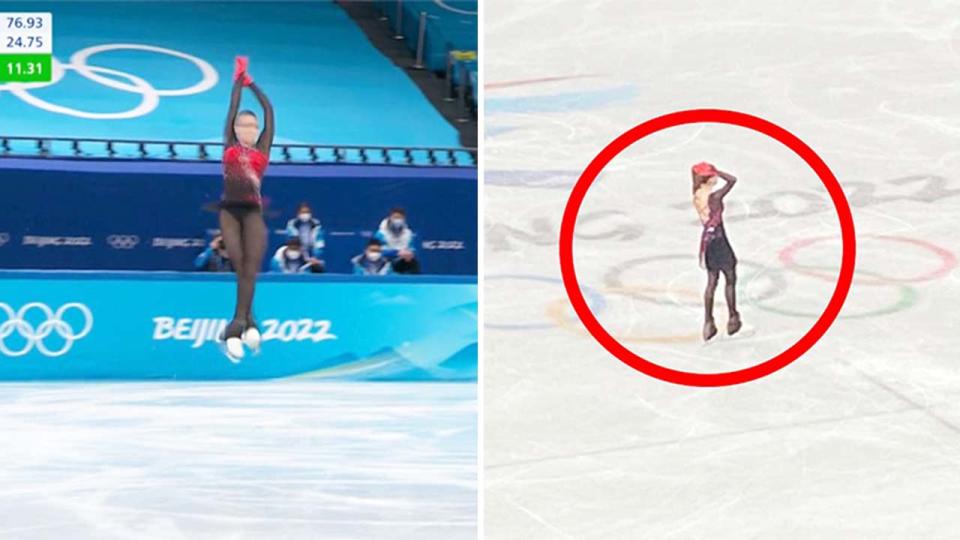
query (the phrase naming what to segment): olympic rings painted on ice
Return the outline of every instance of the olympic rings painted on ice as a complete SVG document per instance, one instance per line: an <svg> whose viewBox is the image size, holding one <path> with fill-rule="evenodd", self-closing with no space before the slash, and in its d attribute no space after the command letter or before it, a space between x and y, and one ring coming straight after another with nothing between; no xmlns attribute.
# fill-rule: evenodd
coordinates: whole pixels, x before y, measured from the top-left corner
<svg viewBox="0 0 960 540"><path fill-rule="evenodd" d="M852 314L841 311L838 319L853 319L868 318L895 313L910 308L916 303L918 296L916 289L906 283L883 283L877 282L870 285L877 286L889 285L898 287L899 296L892 304L861 313ZM809 318L814 318L818 317L818 312L804 312L765 305L762 301L752 301L748 303L762 310L786 316ZM878 277L877 273L857 269L857 273ZM822 267L814 267L818 269L825 269Z"/></svg>
<svg viewBox="0 0 960 540"><path fill-rule="evenodd" d="M904 243L919 246L932 252L940 259L941 265L931 272L910 278L897 278L875 274L875 278L868 280L859 280L855 275L855 281L870 284L890 284L922 282L941 278L949 274L953 268L957 266L957 258L951 251L924 240L900 236L863 234L859 237L875 238L888 241ZM779 258L783 264L793 271L834 282L836 277L812 267L796 263L794 259L796 252L804 248L817 243L836 238L832 236L824 236L798 240L790 244L780 252Z"/></svg>
<svg viewBox="0 0 960 540"><path fill-rule="evenodd" d="M702 339L702 335L698 332L684 334L662 335L637 335L631 334L625 335L617 334L617 340L633 343L672 343L695 342ZM564 297L552 302L547 308L547 315L556 325L579 334L587 335L587 330L577 323L564 316L564 309L570 307L568 299ZM636 287L621 287L619 288L604 288L600 291L605 295L610 294L627 296L635 299ZM654 287L642 287L643 290L648 291Z"/></svg>
<svg viewBox="0 0 960 540"><path fill-rule="evenodd" d="M28 104L47 111L81 118L105 120L137 118L152 112L159 104L161 96L183 96L197 94L208 90L216 85L219 79L217 72L209 63L199 58L173 49L141 44L122 43L92 46L78 51L72 55L69 64L64 64L54 57L52 63L52 81L45 83L9 83L0 85L0 91L7 90ZM158 89L142 78L132 74L104 67L87 65L89 58L95 54L113 50L136 50L153 52L185 59L197 67L201 75L200 81L188 87L177 89ZM109 88L142 96L140 104L126 111L102 113L79 110L45 101L29 93L29 90L47 87L60 82L67 70L73 70L87 79ZM128 84L102 75L109 75L127 80Z"/></svg>
<svg viewBox="0 0 960 540"><path fill-rule="evenodd" d="M562 283L561 279L532 274L502 274L500 275L488 275L484 278L486 282L493 280L513 279L558 284ZM523 323L517 324L497 323L497 324L486 321L484 325L486 328L502 330L532 330L549 329L555 326L550 323ZM603 311L606 307L606 303L602 295L591 289L585 288L584 292L593 310L598 313Z"/></svg>
<svg viewBox="0 0 960 540"><path fill-rule="evenodd" d="M762 277L768 277L772 284L758 295L749 297L748 300L758 299L765 300L781 295L787 288L787 282L781 270L768 267L761 264L742 259L738 259L738 266L743 265L755 268L758 270L738 280L742 282L744 286ZM688 260L695 261L697 257L681 254L643 257L632 259L621 263L609 270L603 280L605 289L625 289L620 277L626 270L632 267L660 260ZM649 295L644 293L645 286L630 286L633 295L638 298L646 300L655 304L664 305L702 306L702 291L692 293L688 290L683 291L685 295L694 298L686 303L679 302L671 296L664 298ZM668 295L672 295L674 290L672 286L665 288ZM652 292L665 292L662 288L655 288Z"/></svg>
<svg viewBox="0 0 960 540"><path fill-rule="evenodd" d="M585 291L593 310L598 313L606 307L606 294L621 295L650 302L656 305L702 307L702 291L674 286L638 285L624 286L621 275L629 268L660 260L696 260L692 255L674 254L636 258L620 263L609 270L604 278L604 286L599 292L593 289ZM857 281L869 285L896 285L899 297L892 303L866 312L840 315L843 319L861 319L891 314L912 307L918 299L918 292L906 283L935 279L947 275L956 280L956 257L952 252L927 241L905 237L884 235L860 235L921 246L935 253L942 261L940 268L921 276L910 278L890 278L875 272L858 269L857 274L869 277ZM743 303L765 311L791 317L811 317L817 314L768 305L770 300L783 294L788 288L784 270L741 259L737 263L757 269L741 278L740 283L747 284L762 278L768 278L772 282L757 295L745 296ZM564 312L570 307L566 298L560 298L548 304L545 310L546 318L553 323L500 324L486 323L486 327L495 329L530 330L551 328L555 325L579 333L586 332ZM790 271L809 276L832 279L825 268L800 265L793 260L794 254L802 248L832 237L817 237L794 242L781 251L780 259ZM673 343L698 341L702 338L699 333L669 335L630 335L618 338L624 341L638 343ZM515 279L553 283L560 283L559 279L535 275L518 274L489 276L485 279ZM718 305L722 305L722 295L718 296Z"/></svg>

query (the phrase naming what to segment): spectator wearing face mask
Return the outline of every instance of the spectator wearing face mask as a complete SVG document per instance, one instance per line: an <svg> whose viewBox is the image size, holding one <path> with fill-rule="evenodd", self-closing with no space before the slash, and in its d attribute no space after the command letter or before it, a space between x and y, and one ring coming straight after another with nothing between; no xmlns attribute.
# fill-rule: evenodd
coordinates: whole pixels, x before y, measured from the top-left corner
<svg viewBox="0 0 960 540"><path fill-rule="evenodd" d="M397 207L392 209L389 214L380 224L374 237L382 243L384 247L383 252L384 256L390 259L393 264L393 270L399 273L420 273L419 261L415 258L415 242L416 236L407 223L405 209Z"/></svg>
<svg viewBox="0 0 960 540"><path fill-rule="evenodd" d="M233 272L233 266L225 247L222 236L223 235L217 234L205 250L196 257L194 264L198 270L212 272Z"/></svg>
<svg viewBox="0 0 960 540"><path fill-rule="evenodd" d="M301 241L303 248L311 257L322 260L325 246L325 236L320 221L313 216L310 205L303 201L298 207L297 216L287 222L286 231L288 237L298 237Z"/></svg>
<svg viewBox="0 0 960 540"><path fill-rule="evenodd" d="M323 263L318 259L308 256L299 237L294 236L289 238L286 244L278 249L271 260L271 271L281 273L319 273L324 271Z"/></svg>
<svg viewBox="0 0 960 540"><path fill-rule="evenodd" d="M354 266L354 274L359 275L386 275L392 273L390 262L383 255L383 247L380 241L374 238L369 241L363 254L354 257L351 260Z"/></svg>

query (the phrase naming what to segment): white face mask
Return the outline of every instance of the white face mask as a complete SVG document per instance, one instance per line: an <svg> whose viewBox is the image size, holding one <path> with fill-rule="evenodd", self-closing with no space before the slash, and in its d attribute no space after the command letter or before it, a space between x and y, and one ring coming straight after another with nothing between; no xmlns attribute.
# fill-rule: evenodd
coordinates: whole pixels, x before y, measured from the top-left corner
<svg viewBox="0 0 960 540"><path fill-rule="evenodd" d="M401 218L391 218L390 220L390 224L394 227L398 228L402 228L405 224L405 220Z"/></svg>
<svg viewBox="0 0 960 540"><path fill-rule="evenodd" d="M311 219L312 215L310 212L299 213L298 218L302 221L307 221Z"/></svg>
<svg viewBox="0 0 960 540"><path fill-rule="evenodd" d="M381 259L383 253L379 252L368 252L367 254L367 258L371 261L375 262Z"/></svg>
<svg viewBox="0 0 960 540"><path fill-rule="evenodd" d="M287 257L291 259L296 259L300 258L301 254L302 253L298 250L290 249L288 248L286 252Z"/></svg>

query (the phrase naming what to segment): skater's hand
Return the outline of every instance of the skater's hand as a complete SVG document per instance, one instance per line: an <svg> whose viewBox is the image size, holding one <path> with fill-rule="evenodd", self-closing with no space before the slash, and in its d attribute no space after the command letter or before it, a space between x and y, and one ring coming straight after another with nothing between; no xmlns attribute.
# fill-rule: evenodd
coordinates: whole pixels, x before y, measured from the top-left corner
<svg viewBox="0 0 960 540"><path fill-rule="evenodd" d="M237 56L235 59L235 67L233 81L241 81L244 86L248 86L253 82L253 78L248 74L249 62L248 56Z"/></svg>
<svg viewBox="0 0 960 540"><path fill-rule="evenodd" d="M248 58L244 56L235 56L235 67L234 71L233 80L236 81L242 77L245 74L249 64Z"/></svg>

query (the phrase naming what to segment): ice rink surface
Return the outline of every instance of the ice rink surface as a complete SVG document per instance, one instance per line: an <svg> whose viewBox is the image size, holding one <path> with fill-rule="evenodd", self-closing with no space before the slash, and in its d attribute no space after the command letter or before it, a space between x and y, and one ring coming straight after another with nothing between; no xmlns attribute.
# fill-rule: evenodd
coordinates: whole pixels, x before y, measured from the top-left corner
<svg viewBox="0 0 960 540"><path fill-rule="evenodd" d="M476 386L472 384L348 383L284 381L237 384L159 383L63 384L3 384L0 392L0 538L9 539L316 539L476 539Z"/></svg>
<svg viewBox="0 0 960 540"><path fill-rule="evenodd" d="M960 1L939 2L527 1L489 0L485 5L485 498L485 536L498 539L956 538L960 527L960 364L960 273L957 269L960 173ZM557 234L568 192L586 164L616 136L644 120L676 110L708 107L738 110L763 117L798 135L828 163L846 191L856 224L858 256L854 283L840 317L821 341L797 362L766 378L734 387L701 389L657 381L620 363L588 336L568 305L559 277ZM809 329L834 289L841 251L837 216L822 184L800 158L774 140L740 127L698 124L662 131L633 145L613 160L590 190L579 215L574 251L578 275L599 322L634 352L669 368L713 374L751 366L784 350ZM727 200L726 229L739 259L738 303L749 334L703 346L700 342L704 272L696 264L700 228L691 203L689 166L705 159L740 178ZM720 286L715 314L722 333L727 319Z"/></svg>

